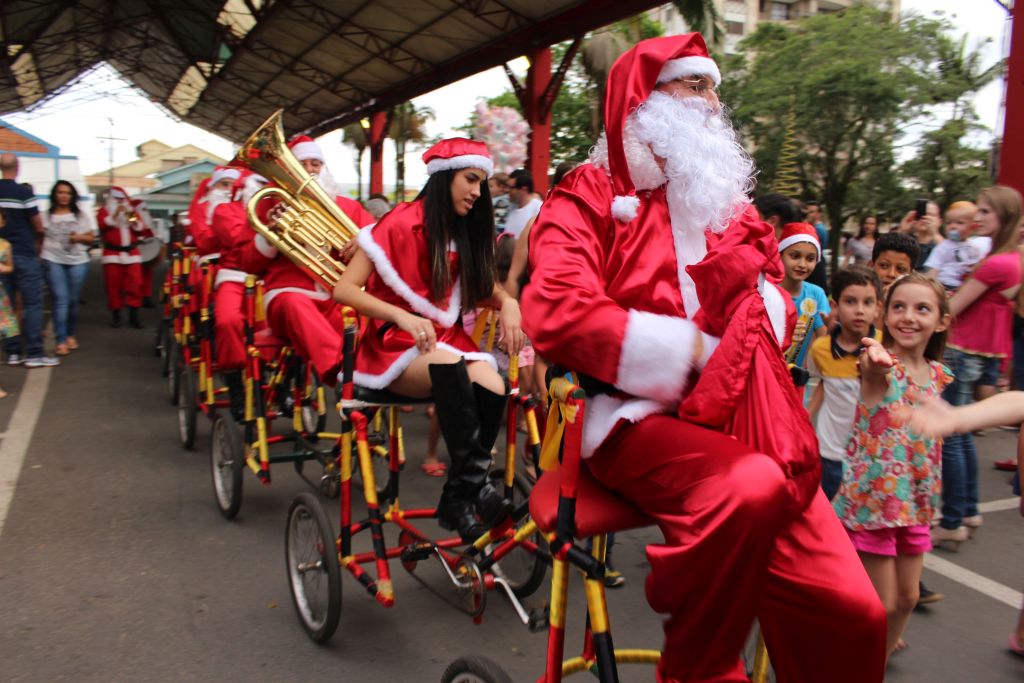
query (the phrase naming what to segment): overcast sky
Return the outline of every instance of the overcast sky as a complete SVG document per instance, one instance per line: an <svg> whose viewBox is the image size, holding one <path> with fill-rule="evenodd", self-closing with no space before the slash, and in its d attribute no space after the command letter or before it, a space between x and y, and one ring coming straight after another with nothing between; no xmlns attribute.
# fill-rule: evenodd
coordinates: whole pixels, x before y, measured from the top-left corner
<svg viewBox="0 0 1024 683"><path fill-rule="evenodd" d="M126 85L109 69L101 69L34 111L5 115L4 120L59 147L63 154L78 156L84 173L93 173L109 168L110 146L104 137L111 136L123 139L114 141L113 153L114 164L122 164L134 159L136 145L155 138L173 146L192 143L224 157L233 155L233 145L224 139L190 125L175 121ZM940 11L953 22L958 32L966 34L972 47L989 38L990 43L984 47L986 66L996 62L1004 49L1004 30L1008 36L1006 13L994 0L902 0L903 12L913 11L925 14ZM430 135L448 135L465 123L478 100L498 94L507 88L508 82L502 69L493 69L415 99L416 106L429 106L437 116L427 125ZM335 177L346 182L355 182L352 153L340 143L340 133L333 133L319 138ZM985 88L974 101L981 123L992 130L1001 124L999 118L1002 84L1000 80ZM407 183L414 187L424 179L422 166L415 162L418 153L408 156ZM393 182L393 148L385 149L385 184Z"/></svg>

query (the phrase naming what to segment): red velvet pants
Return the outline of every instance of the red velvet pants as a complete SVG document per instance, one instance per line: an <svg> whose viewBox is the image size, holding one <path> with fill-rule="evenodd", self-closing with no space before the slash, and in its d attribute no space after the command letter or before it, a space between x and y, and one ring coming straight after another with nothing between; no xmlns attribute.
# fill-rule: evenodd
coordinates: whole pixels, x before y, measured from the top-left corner
<svg viewBox="0 0 1024 683"><path fill-rule="evenodd" d="M274 334L288 339L300 357L311 362L324 384L332 387L337 381L337 374L342 359L343 331L343 321L340 307L331 300L316 300L299 293L284 292L276 295L269 304L267 314L269 324Z"/></svg>
<svg viewBox="0 0 1024 683"><path fill-rule="evenodd" d="M657 679L661 683L710 683L747 681L737 660L754 618L759 619L778 680L790 683L881 683L885 669L886 614L843 528L820 490L807 508L797 511L786 493L785 475L776 462L727 436L660 414L636 424L621 424L587 462L596 478L656 519L666 543L647 547L651 570L646 583L647 600L656 611L667 615L663 653Z"/></svg>
<svg viewBox="0 0 1024 683"><path fill-rule="evenodd" d="M119 310L125 305L134 308L140 307L142 303L142 296L141 292L142 282L141 264L137 263L126 264L104 263L103 268L104 280L109 310Z"/></svg>
<svg viewBox="0 0 1024 683"><path fill-rule="evenodd" d="M222 282L217 288L214 295L214 310L216 361L220 370L229 370L240 369L245 365L244 322L243 304L245 291L243 283L231 282Z"/></svg>

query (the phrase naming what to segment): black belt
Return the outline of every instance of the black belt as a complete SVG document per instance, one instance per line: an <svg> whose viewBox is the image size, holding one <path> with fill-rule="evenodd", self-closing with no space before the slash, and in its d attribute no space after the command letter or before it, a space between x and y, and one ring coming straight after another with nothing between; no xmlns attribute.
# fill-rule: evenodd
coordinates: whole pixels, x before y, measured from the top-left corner
<svg viewBox="0 0 1024 683"><path fill-rule="evenodd" d="M129 252L137 248L138 243L133 243L127 246L122 246L112 245L108 243L104 242L103 244L103 248L109 250L120 252Z"/></svg>

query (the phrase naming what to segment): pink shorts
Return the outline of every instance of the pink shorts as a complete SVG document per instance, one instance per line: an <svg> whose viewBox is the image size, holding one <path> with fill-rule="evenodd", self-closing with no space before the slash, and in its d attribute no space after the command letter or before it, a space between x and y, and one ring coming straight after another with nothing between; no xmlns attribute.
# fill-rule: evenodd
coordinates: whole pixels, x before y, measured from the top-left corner
<svg viewBox="0 0 1024 683"><path fill-rule="evenodd" d="M877 529L856 531L847 529L848 534L856 550L862 552L885 556L908 555L924 554L932 549L929 525L917 525L913 526Z"/></svg>

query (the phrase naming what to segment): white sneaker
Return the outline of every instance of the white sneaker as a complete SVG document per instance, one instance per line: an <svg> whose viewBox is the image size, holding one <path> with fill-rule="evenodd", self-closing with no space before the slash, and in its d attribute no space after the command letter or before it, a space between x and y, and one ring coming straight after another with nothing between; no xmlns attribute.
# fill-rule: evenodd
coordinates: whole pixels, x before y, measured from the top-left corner
<svg viewBox="0 0 1024 683"><path fill-rule="evenodd" d="M20 354L12 353L7 355L6 363L10 366L14 366L21 365L24 361Z"/></svg>
<svg viewBox="0 0 1024 683"><path fill-rule="evenodd" d="M49 356L45 356L41 357L34 357L25 359L24 366L28 368L51 367L60 365L60 360L55 357Z"/></svg>

